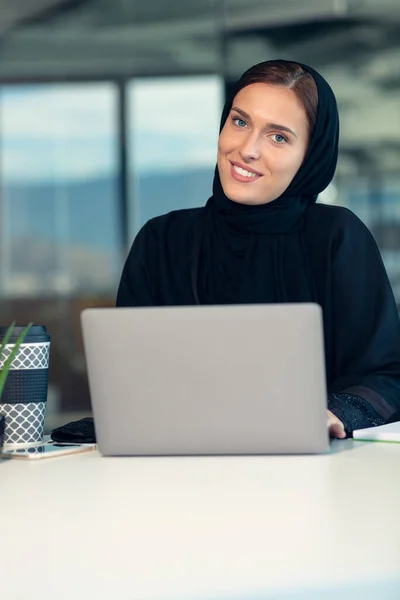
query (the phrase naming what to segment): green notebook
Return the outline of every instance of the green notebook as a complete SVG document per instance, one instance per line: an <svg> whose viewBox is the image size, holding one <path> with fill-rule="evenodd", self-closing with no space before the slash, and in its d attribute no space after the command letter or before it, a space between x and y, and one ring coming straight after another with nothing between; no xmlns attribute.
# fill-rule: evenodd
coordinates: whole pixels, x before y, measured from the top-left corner
<svg viewBox="0 0 400 600"><path fill-rule="evenodd" d="M400 422L396 422L380 426L371 428L356 430L353 433L353 438L357 440L370 441L400 443Z"/></svg>

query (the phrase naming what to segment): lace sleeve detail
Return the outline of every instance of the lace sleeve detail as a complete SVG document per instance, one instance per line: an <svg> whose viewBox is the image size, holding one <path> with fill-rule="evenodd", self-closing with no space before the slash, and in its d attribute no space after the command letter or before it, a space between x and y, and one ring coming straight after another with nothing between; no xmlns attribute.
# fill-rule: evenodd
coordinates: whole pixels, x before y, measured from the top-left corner
<svg viewBox="0 0 400 600"><path fill-rule="evenodd" d="M328 395L328 409L340 419L344 425L346 432L350 433L354 430L383 425L386 421L383 417L378 414L375 410L366 400L359 396L347 393L332 393Z"/></svg>

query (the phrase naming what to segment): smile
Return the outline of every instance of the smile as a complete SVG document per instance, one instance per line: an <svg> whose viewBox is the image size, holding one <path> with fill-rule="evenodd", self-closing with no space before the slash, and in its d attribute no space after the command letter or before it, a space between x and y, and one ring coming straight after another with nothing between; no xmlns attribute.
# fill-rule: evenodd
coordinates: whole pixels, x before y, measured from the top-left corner
<svg viewBox="0 0 400 600"><path fill-rule="evenodd" d="M262 176L262 174L252 171L246 169L236 164L231 163L231 174L234 179L241 182L248 183L253 182Z"/></svg>

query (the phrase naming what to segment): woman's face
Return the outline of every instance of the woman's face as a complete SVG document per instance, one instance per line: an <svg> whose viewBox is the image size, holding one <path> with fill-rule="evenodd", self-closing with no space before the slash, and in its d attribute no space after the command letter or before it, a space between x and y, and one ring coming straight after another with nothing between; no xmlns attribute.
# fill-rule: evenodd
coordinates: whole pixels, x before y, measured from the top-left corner
<svg viewBox="0 0 400 600"><path fill-rule="evenodd" d="M286 87L262 83L256 83L243 88L234 99L232 107L219 138L218 147L218 168L221 182L225 195L234 202L251 205L257 205L271 202L280 196L289 185L300 167L305 156L309 138L307 117L304 109L294 92Z"/></svg>

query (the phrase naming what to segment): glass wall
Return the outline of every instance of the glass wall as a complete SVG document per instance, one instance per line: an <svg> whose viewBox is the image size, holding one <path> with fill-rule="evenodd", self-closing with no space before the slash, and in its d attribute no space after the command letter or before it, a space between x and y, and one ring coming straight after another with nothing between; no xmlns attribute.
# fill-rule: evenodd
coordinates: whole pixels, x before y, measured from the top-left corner
<svg viewBox="0 0 400 600"><path fill-rule="evenodd" d="M211 193L213 176L216 161L219 124L223 101L223 80L217 76L138 79L131 82L128 89L129 164L130 182L130 230L132 239L141 226L151 218L173 210L204 205Z"/></svg>
<svg viewBox="0 0 400 600"><path fill-rule="evenodd" d="M1 118L0 159L2 209L1 228L2 257L1 264L1 288L3 296L34 297L38 295L110 292L114 288L120 265L120 245L118 237L118 207L116 182L117 162L116 95L112 83L93 84L6 86L0 87L0 110Z"/></svg>

